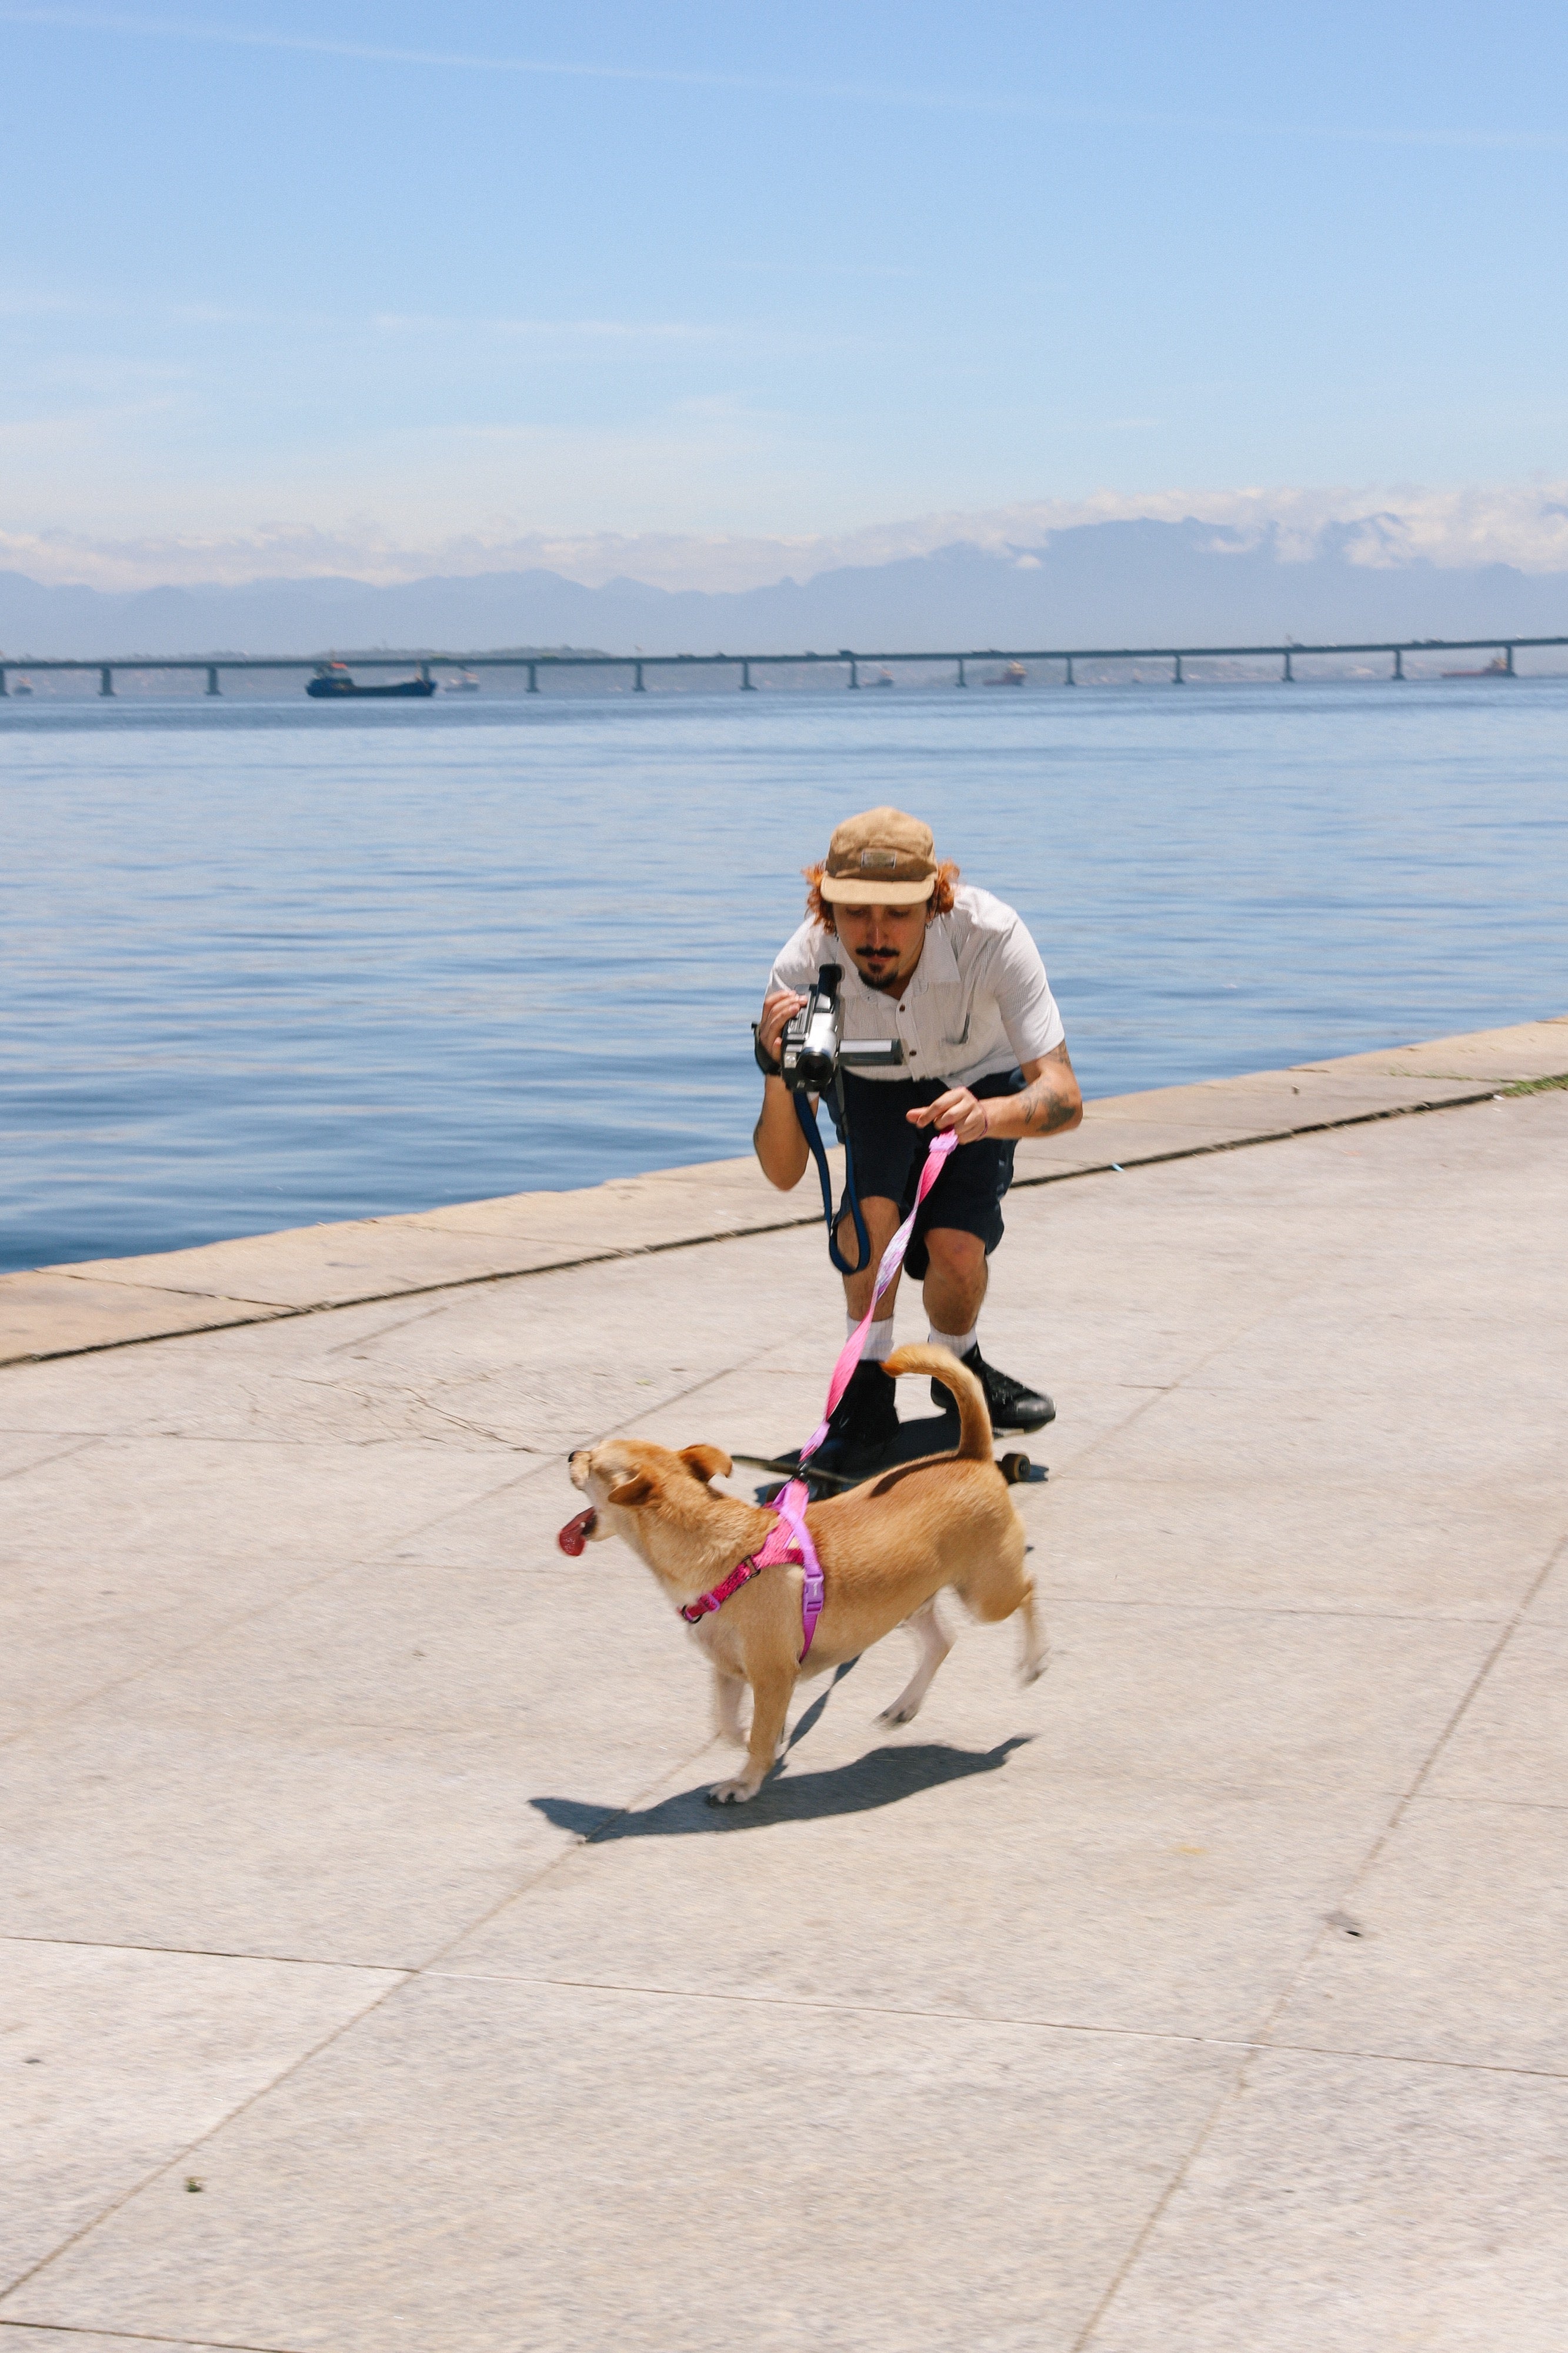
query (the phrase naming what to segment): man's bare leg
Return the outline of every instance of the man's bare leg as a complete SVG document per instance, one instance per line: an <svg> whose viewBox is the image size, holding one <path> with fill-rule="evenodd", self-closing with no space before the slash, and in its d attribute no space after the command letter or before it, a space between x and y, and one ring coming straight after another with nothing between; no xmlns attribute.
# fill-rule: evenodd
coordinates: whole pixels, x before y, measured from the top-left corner
<svg viewBox="0 0 1568 2353"><path fill-rule="evenodd" d="M931 1330L960 1335L973 1330L978 1322L988 1284L988 1266L984 1244L977 1236L959 1229L933 1227L925 1235L929 1266L923 1286L923 1300Z"/></svg>
<svg viewBox="0 0 1568 2353"><path fill-rule="evenodd" d="M867 1264L856 1272L843 1277L847 1311L858 1320L863 1316L872 1299L876 1271L886 1248L901 1221L898 1204L886 1197L872 1196L860 1201L870 1245ZM854 1261L858 1246L853 1219L847 1213L835 1230L839 1251L847 1260ZM892 1318L899 1285L896 1278L880 1303L879 1322Z"/></svg>

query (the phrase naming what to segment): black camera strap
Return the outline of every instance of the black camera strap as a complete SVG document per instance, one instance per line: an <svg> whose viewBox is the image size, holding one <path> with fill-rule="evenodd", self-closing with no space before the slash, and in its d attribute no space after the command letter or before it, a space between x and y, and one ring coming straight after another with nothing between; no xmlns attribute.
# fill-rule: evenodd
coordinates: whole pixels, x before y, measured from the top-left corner
<svg viewBox="0 0 1568 2353"><path fill-rule="evenodd" d="M847 1276L864 1270L870 1262L870 1245L855 1182L852 1143L845 1104L841 1073L834 1073L833 1096L846 1155L845 1204L853 1220L858 1256L853 1266L845 1258L837 1246L830 1171L817 1121L807 1094L804 1091L793 1092L795 1113L816 1166L822 1191L830 1260L837 1271Z"/></svg>

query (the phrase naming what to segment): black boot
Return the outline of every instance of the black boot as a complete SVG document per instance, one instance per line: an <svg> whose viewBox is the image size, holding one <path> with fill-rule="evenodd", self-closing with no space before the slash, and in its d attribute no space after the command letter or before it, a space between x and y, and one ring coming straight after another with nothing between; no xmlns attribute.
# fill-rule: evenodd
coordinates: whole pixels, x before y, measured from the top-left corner
<svg viewBox="0 0 1568 2353"><path fill-rule="evenodd" d="M977 1343L960 1360L982 1382L994 1431L1038 1430L1055 1419L1055 1407L1051 1398L984 1363ZM943 1413L957 1419L957 1406L950 1390L933 1378L931 1385L933 1401Z"/></svg>
<svg viewBox="0 0 1568 2353"><path fill-rule="evenodd" d="M830 1420L828 1434L806 1470L816 1467L852 1478L875 1468L897 1434L896 1385L877 1362L863 1362L858 1365Z"/></svg>

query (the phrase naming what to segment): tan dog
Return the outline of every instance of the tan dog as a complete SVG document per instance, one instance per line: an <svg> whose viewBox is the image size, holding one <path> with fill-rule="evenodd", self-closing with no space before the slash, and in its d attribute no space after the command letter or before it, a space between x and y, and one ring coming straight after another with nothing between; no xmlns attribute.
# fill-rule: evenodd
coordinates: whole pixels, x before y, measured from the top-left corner
<svg viewBox="0 0 1568 2353"><path fill-rule="evenodd" d="M899 1467L869 1484L809 1507L805 1517L826 1577L826 1599L806 1663L801 1666L803 1573L799 1566L770 1565L691 1629L714 1667L717 1729L749 1750L744 1772L710 1791L717 1803L752 1799L775 1762L795 1681L835 1668L907 1622L921 1651L914 1675L882 1719L900 1724L912 1720L951 1643L935 1613L935 1596L951 1587L983 1621L1019 1613L1023 1622L1022 1681L1031 1683L1044 1671L1049 1649L1036 1621L1033 1582L1024 1575L1025 1531L992 1450L992 1430L977 1377L943 1348L909 1345L887 1359L888 1374L931 1374L953 1392L961 1417L957 1452ZM716 1447L697 1444L676 1453L645 1440L617 1439L572 1454L571 1478L595 1507L574 1525L591 1540L621 1535L651 1568L677 1609L693 1603L763 1546L775 1517L769 1509L714 1493L709 1482L731 1471L731 1459ZM741 1726L742 1685L753 1695L749 1740Z"/></svg>

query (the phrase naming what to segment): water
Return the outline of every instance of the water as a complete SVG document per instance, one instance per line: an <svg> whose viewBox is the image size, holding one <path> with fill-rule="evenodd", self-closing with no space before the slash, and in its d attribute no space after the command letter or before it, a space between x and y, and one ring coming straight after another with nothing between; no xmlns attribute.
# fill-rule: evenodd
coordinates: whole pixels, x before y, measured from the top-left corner
<svg viewBox="0 0 1568 2353"><path fill-rule="evenodd" d="M406 708L135 702L0 705L5 1006L0 1078L5 1267L169 1248L249 1231L553 1186L746 1151L759 1088L747 1035L773 952L800 915L799 871L842 814L889 800L930 818L942 851L1022 911L1042 945L1087 1092L1152 1087L1568 1009L1568 681L1216 688L493 699Z"/></svg>

